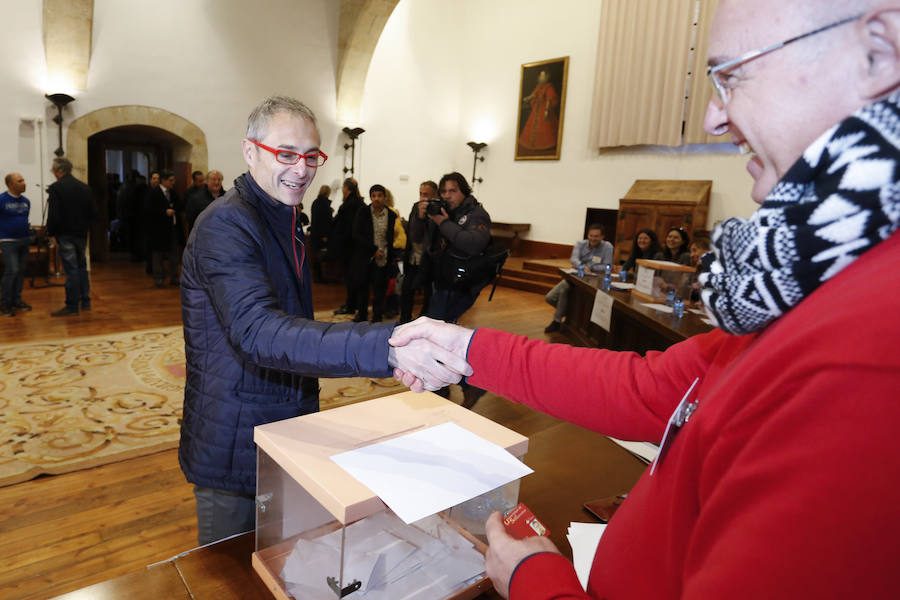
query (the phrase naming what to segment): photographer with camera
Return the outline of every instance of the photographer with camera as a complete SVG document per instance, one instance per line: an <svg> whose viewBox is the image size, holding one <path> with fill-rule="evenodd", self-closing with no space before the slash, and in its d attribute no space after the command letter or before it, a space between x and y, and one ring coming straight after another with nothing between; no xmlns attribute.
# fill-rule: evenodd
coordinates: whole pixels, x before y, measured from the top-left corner
<svg viewBox="0 0 900 600"><path fill-rule="evenodd" d="M443 175L439 183L440 199L427 200L424 216L420 210L411 221L409 227L411 244L422 243L433 267L434 292L430 300L427 317L454 323L473 305L482 289L488 285L496 272L496 265L484 254L491 241L491 219L481 203L471 194L471 188L462 174L455 172ZM464 407L471 408L484 393L481 389L470 386L463 381ZM448 387L443 393L449 395Z"/></svg>

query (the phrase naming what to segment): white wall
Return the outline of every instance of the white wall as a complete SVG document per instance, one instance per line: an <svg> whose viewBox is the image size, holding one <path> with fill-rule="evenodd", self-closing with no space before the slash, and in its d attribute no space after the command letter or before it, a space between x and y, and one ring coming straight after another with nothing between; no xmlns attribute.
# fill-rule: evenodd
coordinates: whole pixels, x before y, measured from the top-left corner
<svg viewBox="0 0 900 600"><path fill-rule="evenodd" d="M73 94L77 99L65 111L65 123L94 110L115 105L147 105L171 111L195 124L206 133L210 167L224 172L226 185L246 169L239 152L248 114L259 101L274 93L292 95L306 102L319 117L324 152L337 155L339 128L335 123L335 80L339 2L328 0L266 0L262 3L239 0L155 0L151 3L120 0L95 0L92 51L87 90ZM44 165L46 184L54 180L48 170L57 144L57 127L49 120L56 111L44 98L46 74L41 26L42 3L36 0L0 0L0 14L5 22L17 25L6 29L0 43L0 81L4 81L0 121L0 172L21 171L29 184L27 194L33 201L32 223L40 223L40 191L35 185L40 177L39 152L30 126L20 126L19 117L43 115L47 129ZM340 178L340 156L321 170L318 181L322 183Z"/></svg>
<svg viewBox="0 0 900 600"><path fill-rule="evenodd" d="M368 131L359 139L356 174L364 190L378 182L394 191L400 211L406 214L416 197L419 182L455 169L471 177L472 155L465 141L488 141L486 161L477 166L485 181L474 189L496 221L531 222L530 239L569 244L581 234L585 207L613 208L637 178L714 179L710 223L729 215L747 215L754 209L749 199L750 182L741 157L664 155L643 150L623 150L600 154L589 146L588 133L601 0L558 0L551 5L535 0L402 0L387 23L370 65L359 124L335 122L335 81L339 3L335 0L156 0L151 4L129 0L94 0L93 52L86 90L65 110L66 123L97 108L125 104L149 105L171 111L196 124L207 136L209 167L223 171L227 184L245 169L238 150L248 112L265 96L275 93L291 94L307 102L319 117L323 149L330 157L315 184L339 184L345 158L343 125L360 125ZM0 172L21 171L33 202L32 223L40 222L40 176L50 183L49 167L57 141L52 106L44 99L46 72L41 30L42 3L37 0L0 0L0 15L9 26L0 38L0 140ZM569 55L570 63L561 161L513 161L520 64ZM20 122L21 116L44 119L44 165L40 165L40 129Z"/></svg>
<svg viewBox="0 0 900 600"><path fill-rule="evenodd" d="M471 178L473 155L465 143L470 140L487 142L486 162L478 164L478 174L485 181L475 188L475 195L485 203L494 220L531 223L530 239L570 244L581 235L586 207L615 208L635 179L711 179L714 183L708 225L727 216L748 216L756 207L749 198L750 179L745 170L746 158L734 155L687 155L630 149L599 153L588 141L601 2L594 0L558 0L551 5L535 0L460 0L450 3L439 0L401 0L379 41L367 78L361 124L366 129L361 186L379 182L394 190L402 214L408 211L415 197L418 182L454 169ZM560 161L514 161L514 151L521 63L570 56L562 152ZM456 119L456 131L447 130L449 122Z"/></svg>
<svg viewBox="0 0 900 600"><path fill-rule="evenodd" d="M41 174L48 185L53 178L49 173L50 160L58 144L56 126L47 119L42 126L21 122L22 118L45 118L45 105L50 104L43 98L46 69L41 31L41 1L19 2L13 0L1 0L0 13L6 26L0 40L0 79L3 83L0 95L0 148L0 175L18 171L24 176L27 186L25 194L32 202L31 223L41 222ZM40 163L41 155L40 146L43 141L44 147L44 169ZM48 134L41 135L42 127L52 127ZM1 179L0 190L7 191Z"/></svg>

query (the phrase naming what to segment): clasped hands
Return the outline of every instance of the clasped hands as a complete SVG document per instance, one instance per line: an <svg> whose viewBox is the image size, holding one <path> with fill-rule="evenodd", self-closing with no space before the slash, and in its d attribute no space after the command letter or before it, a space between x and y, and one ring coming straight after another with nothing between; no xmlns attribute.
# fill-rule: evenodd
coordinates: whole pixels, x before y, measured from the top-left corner
<svg viewBox="0 0 900 600"><path fill-rule="evenodd" d="M388 362L394 369L394 377L415 392L438 390L474 373L471 367L466 361L468 346L474 331L458 326L425 317L421 317L415 321L396 327L389 341L390 346Z"/></svg>

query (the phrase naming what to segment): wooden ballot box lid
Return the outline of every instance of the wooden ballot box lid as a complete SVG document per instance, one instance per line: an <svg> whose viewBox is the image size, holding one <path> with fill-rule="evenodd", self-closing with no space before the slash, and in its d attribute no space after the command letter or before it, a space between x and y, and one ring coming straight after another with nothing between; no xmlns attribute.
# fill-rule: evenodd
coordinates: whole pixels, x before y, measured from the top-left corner
<svg viewBox="0 0 900 600"><path fill-rule="evenodd" d="M254 442L274 460L341 523L353 522L386 508L383 502L367 487L358 481L331 460L330 456L445 423L452 422L520 457L527 452L528 438L430 392L416 393L408 391L359 403L254 427Z"/></svg>
<svg viewBox="0 0 900 600"><path fill-rule="evenodd" d="M634 262L640 266L644 266L659 271L670 271L696 273L696 267L684 265L675 262L647 259L638 259Z"/></svg>

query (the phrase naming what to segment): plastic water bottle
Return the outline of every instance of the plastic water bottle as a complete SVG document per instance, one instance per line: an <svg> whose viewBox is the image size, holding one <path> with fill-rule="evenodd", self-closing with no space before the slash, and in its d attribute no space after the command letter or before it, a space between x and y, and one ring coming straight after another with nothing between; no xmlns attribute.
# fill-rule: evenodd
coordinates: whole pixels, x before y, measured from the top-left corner
<svg viewBox="0 0 900 600"><path fill-rule="evenodd" d="M670 289L667 294L665 302L666 306L673 307L674 307L675 297L675 291Z"/></svg>
<svg viewBox="0 0 900 600"><path fill-rule="evenodd" d="M684 304L683 300L679 297L674 299L673 312L675 317L681 319L684 315Z"/></svg>
<svg viewBox="0 0 900 600"><path fill-rule="evenodd" d="M609 291L611 287L611 275L608 273L606 273L603 278L601 284L601 289L604 291Z"/></svg>
<svg viewBox="0 0 900 600"><path fill-rule="evenodd" d="M607 276L611 276L612 269L612 265L610 264L606 264L605 267L605 275Z"/></svg>
<svg viewBox="0 0 900 600"><path fill-rule="evenodd" d="M577 267L577 274L579 278L584 278L585 274L585 269L583 264L579 264Z"/></svg>

